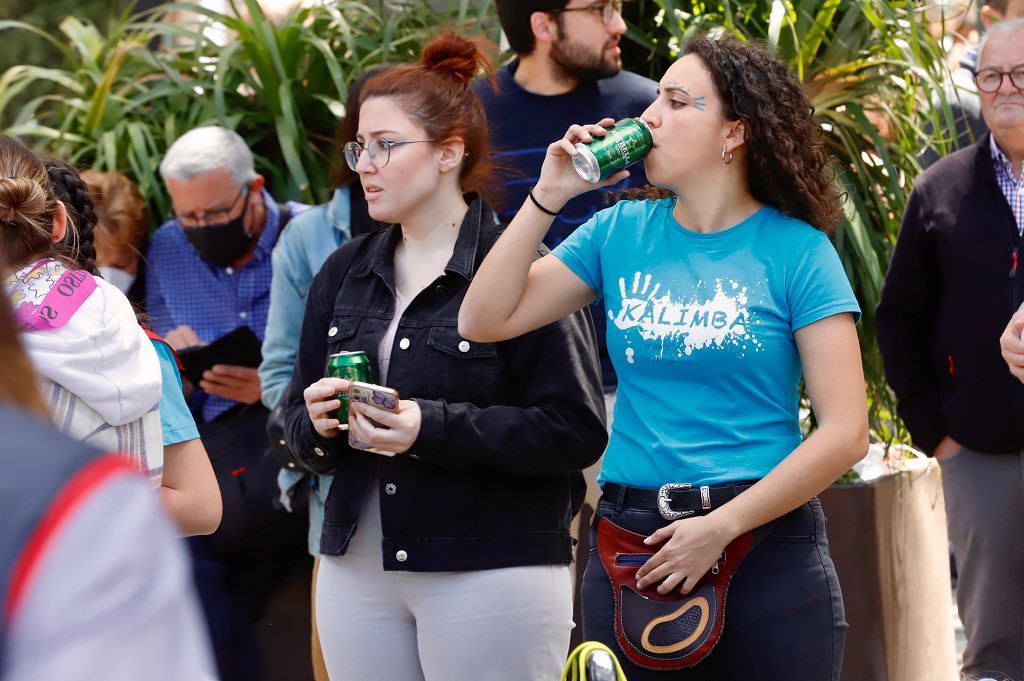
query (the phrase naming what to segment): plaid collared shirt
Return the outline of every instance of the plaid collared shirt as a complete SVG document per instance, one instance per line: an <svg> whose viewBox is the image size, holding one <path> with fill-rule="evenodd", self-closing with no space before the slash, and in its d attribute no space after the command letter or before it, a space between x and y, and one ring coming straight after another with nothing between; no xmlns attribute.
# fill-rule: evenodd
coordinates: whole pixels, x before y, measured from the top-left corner
<svg viewBox="0 0 1024 681"><path fill-rule="evenodd" d="M1024 171L1022 171L1020 179L1014 178L1012 171L1012 165L1009 159L998 146L994 136L992 136L990 149L998 183L1011 208L1015 218L1019 234L1024 234Z"/></svg>
<svg viewBox="0 0 1024 681"><path fill-rule="evenodd" d="M272 272L271 252L278 238L280 221L279 207L267 191L262 191L267 212L265 225L250 261L240 267L215 267L200 259L177 220L167 221L155 232L149 249L146 285L147 311L154 331L161 335L180 325L189 325L204 343L209 343L240 326L248 325L262 341L264 337L268 313ZM208 394L197 388L189 405L205 421L212 420L236 404L231 400ZM292 217L306 207L289 202L288 206Z"/></svg>

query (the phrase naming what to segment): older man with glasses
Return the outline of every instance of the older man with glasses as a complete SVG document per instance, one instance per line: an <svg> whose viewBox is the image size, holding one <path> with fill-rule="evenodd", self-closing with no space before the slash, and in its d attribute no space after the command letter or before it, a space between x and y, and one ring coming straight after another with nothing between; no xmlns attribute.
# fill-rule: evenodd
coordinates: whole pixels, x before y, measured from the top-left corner
<svg viewBox="0 0 1024 681"><path fill-rule="evenodd" d="M948 525L959 574L957 600L967 639L962 670L966 678L1024 679L1024 417L1024 385L1010 374L998 350L1001 332L1004 355L1018 377L1024 366L1024 345L1019 341L1024 314L1017 313L1004 334L1005 321L1024 303L1024 270L1021 253L1024 207L1024 20L1014 18L995 25L981 44L975 80L985 121L991 132L973 145L942 159L920 177L911 194L877 311L878 340L889 381L899 401L898 410L918 446L936 457L941 467Z"/></svg>
<svg viewBox="0 0 1024 681"><path fill-rule="evenodd" d="M220 126L191 129L172 144L159 168L172 200L173 215L154 233L148 255L146 287L147 309L153 328L177 350L206 345L245 325L262 341L267 327L272 277L272 251L287 223L304 205L276 203L255 170L252 153L239 135ZM309 561L305 545L306 515L275 509L279 465L264 453L267 448L266 423L269 412L260 402L262 390L257 367L229 359L206 370L188 400L216 473L224 502L224 519L217 534L189 539L196 581L223 681L258 679L261 658L253 624L302 563ZM288 654L297 659L308 659L308 650L297 647ZM299 636L276 647L303 644L305 637Z"/></svg>

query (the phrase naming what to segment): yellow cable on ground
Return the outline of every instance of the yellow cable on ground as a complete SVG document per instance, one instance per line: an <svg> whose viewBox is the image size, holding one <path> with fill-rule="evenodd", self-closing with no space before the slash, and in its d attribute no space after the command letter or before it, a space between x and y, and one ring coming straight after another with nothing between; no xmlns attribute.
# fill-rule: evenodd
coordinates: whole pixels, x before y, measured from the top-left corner
<svg viewBox="0 0 1024 681"><path fill-rule="evenodd" d="M607 653L614 668L614 677L608 676L616 681L627 681L627 680L615 655L606 645L593 641L580 643L569 655L565 668L561 677L561 681L603 681L603 679L597 679L592 676L588 676L587 661L592 653L597 652Z"/></svg>

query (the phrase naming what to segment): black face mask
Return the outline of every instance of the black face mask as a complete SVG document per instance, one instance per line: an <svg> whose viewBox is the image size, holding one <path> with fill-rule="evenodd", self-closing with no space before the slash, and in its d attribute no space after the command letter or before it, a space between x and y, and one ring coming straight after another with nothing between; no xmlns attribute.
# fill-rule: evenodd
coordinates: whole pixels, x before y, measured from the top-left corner
<svg viewBox="0 0 1024 681"><path fill-rule="evenodd" d="M194 228L182 228L186 236L202 260L217 267L227 267L243 256L251 246L255 236L246 233L244 225L248 206L249 191L246 192L243 210L239 216L224 223L212 224Z"/></svg>

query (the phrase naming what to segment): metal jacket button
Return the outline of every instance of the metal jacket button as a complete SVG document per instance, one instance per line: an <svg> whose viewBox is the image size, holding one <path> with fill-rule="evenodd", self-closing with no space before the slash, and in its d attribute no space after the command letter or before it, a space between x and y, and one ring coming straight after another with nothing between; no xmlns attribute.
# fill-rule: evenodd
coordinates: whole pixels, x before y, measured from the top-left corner
<svg viewBox="0 0 1024 681"><path fill-rule="evenodd" d="M319 447L314 447L314 452L319 456L325 456L325 454L323 450Z"/></svg>
<svg viewBox="0 0 1024 681"><path fill-rule="evenodd" d="M402 338L399 343L399 347L403 350L409 349L410 345L410 340L407 338Z"/></svg>
<svg viewBox="0 0 1024 681"><path fill-rule="evenodd" d="M459 343L458 348L461 352L465 353L470 350L470 343L464 340Z"/></svg>
<svg viewBox="0 0 1024 681"><path fill-rule="evenodd" d="M396 485L392 483L388 483L385 487L385 491L387 495L392 495L396 494L397 490Z"/></svg>
<svg viewBox="0 0 1024 681"><path fill-rule="evenodd" d="M404 562L407 560L408 556L407 552L404 550L398 550L395 555L396 560L400 562Z"/></svg>
<svg viewBox="0 0 1024 681"><path fill-rule="evenodd" d="M329 329L328 334L329 337L334 337L338 332L338 328L335 326L333 326Z"/></svg>

